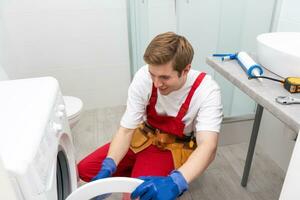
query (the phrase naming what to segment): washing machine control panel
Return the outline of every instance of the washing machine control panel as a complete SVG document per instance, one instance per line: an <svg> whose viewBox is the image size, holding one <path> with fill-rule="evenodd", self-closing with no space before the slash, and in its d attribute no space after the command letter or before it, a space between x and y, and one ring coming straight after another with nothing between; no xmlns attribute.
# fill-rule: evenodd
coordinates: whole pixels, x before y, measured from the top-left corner
<svg viewBox="0 0 300 200"><path fill-rule="evenodd" d="M63 111L57 111L56 113L56 117L59 117L57 118L61 119L65 116L65 112Z"/></svg>
<svg viewBox="0 0 300 200"><path fill-rule="evenodd" d="M64 126L68 125L67 124L66 111L62 96L59 91L59 95L57 97L56 102L53 107L53 111L51 116L49 119L49 126L50 130L49 131L49 135L53 134L52 135L52 138L54 133L55 138L59 138L60 136L63 132Z"/></svg>
<svg viewBox="0 0 300 200"><path fill-rule="evenodd" d="M59 145L59 141L62 134L66 133L70 133L70 130L66 116L66 112L65 107L61 93L59 90L50 114L44 136L41 141L40 147L35 160L36 165L35 166L41 184L37 189L39 194L43 193L51 188L53 180L52 182L51 178L55 175L56 171L57 149Z"/></svg>

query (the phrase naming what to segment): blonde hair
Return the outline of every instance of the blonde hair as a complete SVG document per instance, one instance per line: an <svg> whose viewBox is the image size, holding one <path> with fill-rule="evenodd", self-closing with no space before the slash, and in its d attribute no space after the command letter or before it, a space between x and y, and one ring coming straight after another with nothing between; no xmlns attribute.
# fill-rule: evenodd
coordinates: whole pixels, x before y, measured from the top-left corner
<svg viewBox="0 0 300 200"><path fill-rule="evenodd" d="M174 70L178 71L180 77L182 71L186 66L192 62L194 51L191 45L185 37L176 34L172 32L167 32L158 35L151 41L146 50L144 54L144 59L147 64L154 65L158 65L165 64L171 61L173 66Z"/></svg>

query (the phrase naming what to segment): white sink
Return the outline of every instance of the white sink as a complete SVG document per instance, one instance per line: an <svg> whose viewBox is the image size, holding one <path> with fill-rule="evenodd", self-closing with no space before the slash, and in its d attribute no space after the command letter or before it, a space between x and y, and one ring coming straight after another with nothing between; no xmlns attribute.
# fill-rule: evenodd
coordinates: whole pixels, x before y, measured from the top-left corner
<svg viewBox="0 0 300 200"><path fill-rule="evenodd" d="M262 34L257 36L257 52L258 60L261 65L267 69L280 76L284 78L294 76L300 77L300 32L275 32L273 33L268 33Z"/></svg>

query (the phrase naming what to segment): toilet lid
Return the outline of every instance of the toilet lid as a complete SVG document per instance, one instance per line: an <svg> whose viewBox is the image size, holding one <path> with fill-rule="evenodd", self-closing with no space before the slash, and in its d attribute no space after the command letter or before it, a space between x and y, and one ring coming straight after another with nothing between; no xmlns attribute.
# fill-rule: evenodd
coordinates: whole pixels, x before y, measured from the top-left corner
<svg viewBox="0 0 300 200"><path fill-rule="evenodd" d="M142 180L134 178L120 177L109 177L111 178L106 178L97 180L92 182L90 182L78 188L68 196L66 200L87 200L97 196L100 195L111 193L129 193L133 192L135 188L143 182Z"/></svg>
<svg viewBox="0 0 300 200"><path fill-rule="evenodd" d="M66 111L68 120L69 119L76 117L80 112L82 108L83 104L81 100L79 98L71 96L63 96L64 101L66 105Z"/></svg>

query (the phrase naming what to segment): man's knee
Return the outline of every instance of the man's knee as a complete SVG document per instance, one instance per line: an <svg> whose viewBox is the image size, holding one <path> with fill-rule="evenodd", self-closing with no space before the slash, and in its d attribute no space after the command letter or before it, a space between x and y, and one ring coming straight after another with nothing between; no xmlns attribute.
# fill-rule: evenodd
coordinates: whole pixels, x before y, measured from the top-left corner
<svg viewBox="0 0 300 200"><path fill-rule="evenodd" d="M77 166L78 174L80 179L86 182L88 182L93 178L91 177L90 176L90 172L89 174L90 170L88 164L88 162L84 159L78 163Z"/></svg>
<svg viewBox="0 0 300 200"><path fill-rule="evenodd" d="M102 161L105 159L109 148L109 143L99 148L87 156L77 164L77 167L80 179L84 180L84 181L88 182L97 174L100 169Z"/></svg>

